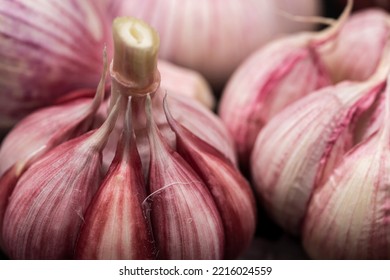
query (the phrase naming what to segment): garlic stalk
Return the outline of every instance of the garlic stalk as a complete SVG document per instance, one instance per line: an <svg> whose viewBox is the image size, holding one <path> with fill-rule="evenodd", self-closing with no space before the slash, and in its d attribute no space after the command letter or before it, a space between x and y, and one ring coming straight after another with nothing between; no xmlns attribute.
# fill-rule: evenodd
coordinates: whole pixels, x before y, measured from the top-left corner
<svg viewBox="0 0 390 280"><path fill-rule="evenodd" d="M353 145L353 125L359 115L371 106L384 86L384 73L387 73L386 57L383 58L384 67L370 80L366 82L344 82L334 86L327 87L297 101L289 106L273 118L258 135L251 157L251 171L255 188L266 209L279 225L291 233L300 234L302 223L312 191L326 178L343 156Z"/></svg>
<svg viewBox="0 0 390 280"><path fill-rule="evenodd" d="M345 156L340 164L334 170L324 184L318 187L312 196L306 215L303 233L303 241L305 249L312 258L331 259L390 259L389 205L390 197L390 179L388 172L390 165L390 128L387 122L390 116L390 76L387 81L386 89L384 93L385 97L384 109L383 120L379 131L357 146Z"/></svg>

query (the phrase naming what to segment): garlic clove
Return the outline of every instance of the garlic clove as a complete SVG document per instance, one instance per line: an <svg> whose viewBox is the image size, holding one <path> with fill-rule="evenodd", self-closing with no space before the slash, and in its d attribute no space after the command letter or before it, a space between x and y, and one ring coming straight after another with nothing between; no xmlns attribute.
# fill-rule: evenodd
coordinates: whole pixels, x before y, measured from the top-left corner
<svg viewBox="0 0 390 280"><path fill-rule="evenodd" d="M115 157L105 178L97 193L88 208L79 236L76 249L76 258L81 259L151 259L155 251L148 222L145 218L142 207L142 203L146 196L146 192L142 169L141 161L136 147L135 136L130 121L130 112L126 113L126 124ZM128 110L132 107L128 105Z"/></svg>
<svg viewBox="0 0 390 280"><path fill-rule="evenodd" d="M252 191L247 181L239 172L234 165L217 150L207 143L192 133L186 128L176 121L171 114L167 104L167 100L165 97L164 102L164 109L170 126L176 135L176 148L178 152L191 166L202 179L208 187L220 214L224 226L225 240L225 258L232 259L237 258L249 245L252 240L256 226L256 205Z"/></svg>
<svg viewBox="0 0 390 280"><path fill-rule="evenodd" d="M153 229L153 236L159 249L157 257L163 259L222 259L224 255L224 235L222 222L216 206L210 193L205 184L182 157L166 144L151 116L150 99L147 105L148 125L148 136L150 143L151 155L149 173L149 194L144 203L146 211Z"/></svg>
<svg viewBox="0 0 390 280"><path fill-rule="evenodd" d="M8 203L4 218L3 235L3 240L6 253L13 259L64 259L72 258L75 244L79 229L82 223L84 213L100 183L101 153L114 124L121 107L121 99L118 99L117 103L104 124L98 129L59 145L44 155L28 169L22 175L18 181Z"/></svg>
<svg viewBox="0 0 390 280"><path fill-rule="evenodd" d="M20 178L9 201L4 219L3 236L7 254L14 259L68 259L72 257L74 244L83 218L83 214L100 182L99 165L101 159L98 153L84 146L86 136L65 143L55 148L47 154L39 161L28 169Z"/></svg>
<svg viewBox="0 0 390 280"><path fill-rule="evenodd" d="M365 111L372 104L384 85L383 81L375 81L360 83L346 82L320 90L292 104L273 118L258 135L251 157L251 172L255 189L263 202L266 209L279 225L289 232L295 234L300 234L302 221L306 211L307 205L313 190L318 183L322 182L342 156L353 145L352 125L360 113Z"/></svg>

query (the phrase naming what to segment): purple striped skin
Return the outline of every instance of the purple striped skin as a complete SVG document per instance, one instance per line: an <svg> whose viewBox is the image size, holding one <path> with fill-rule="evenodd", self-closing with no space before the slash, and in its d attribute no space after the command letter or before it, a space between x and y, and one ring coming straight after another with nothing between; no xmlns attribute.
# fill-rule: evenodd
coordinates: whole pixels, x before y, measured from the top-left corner
<svg viewBox="0 0 390 280"><path fill-rule="evenodd" d="M76 248L76 259L126 259L130 260L139 259L152 259L156 251L154 247L149 224L145 217L142 206L142 203L146 197L146 188L142 171L141 159L138 153L134 137L130 128L125 131L119 144L117 150L115 157L103 182L87 210Z"/></svg>
<svg viewBox="0 0 390 280"><path fill-rule="evenodd" d="M251 188L246 180L226 157L213 147L202 140L176 121L170 113L168 109L167 101L165 99L164 104L164 109L169 123L176 136L176 148L178 152L190 165L202 179L206 184L212 195L221 217L223 223L225 236L225 259L236 259L249 245L253 238L256 226L256 209L255 200Z"/></svg>
<svg viewBox="0 0 390 280"><path fill-rule="evenodd" d="M101 165L101 148L91 143L93 136L89 133L64 143L54 148L35 163L20 177L9 201L4 218L3 237L6 253L13 259L72 259L74 252L74 247L83 218L84 213L100 183L101 177L100 171Z"/></svg>
<svg viewBox="0 0 390 280"><path fill-rule="evenodd" d="M11 1L3 1L0 7L0 61L3 61L0 65L0 100L8 100L0 103L0 126L8 127L35 109L49 105L58 97L76 88L89 87L94 87L99 80L101 69L101 54L105 44L111 49L110 24L111 19L104 10L104 6L99 1L89 0L80 2L75 0L65 1L41 1L13 0Z"/></svg>
<svg viewBox="0 0 390 280"><path fill-rule="evenodd" d="M206 185L181 156L170 148L161 135L153 121L149 126L148 136L150 143L151 156L149 172L149 195L145 201L145 210L150 220L157 249L157 258L162 259L222 259L224 255L224 239L223 224L214 201Z"/></svg>
<svg viewBox="0 0 390 280"><path fill-rule="evenodd" d="M322 89L292 104L273 118L258 135L251 157L251 172L256 193L269 213L280 226L290 233L297 235L301 234L303 220L307 210L308 203L314 189L326 178L343 156L352 146L353 135L351 130L358 116L369 108L383 88L384 83L379 81L375 83L358 83L346 82Z"/></svg>

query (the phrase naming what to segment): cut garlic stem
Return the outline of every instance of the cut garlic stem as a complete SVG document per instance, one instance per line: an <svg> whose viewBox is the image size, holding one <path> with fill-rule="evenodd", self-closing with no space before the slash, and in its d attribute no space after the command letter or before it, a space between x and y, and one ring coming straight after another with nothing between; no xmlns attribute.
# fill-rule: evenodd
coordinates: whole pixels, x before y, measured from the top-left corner
<svg viewBox="0 0 390 280"><path fill-rule="evenodd" d="M160 75L157 69L157 60L159 45L159 38L157 32L141 20L130 17L119 17L114 20L113 25L114 55L111 71L111 75L113 79L113 87L115 92L124 87L124 90L120 90L121 94L124 94L132 96L137 95L144 95L156 91L159 85L160 79Z"/></svg>

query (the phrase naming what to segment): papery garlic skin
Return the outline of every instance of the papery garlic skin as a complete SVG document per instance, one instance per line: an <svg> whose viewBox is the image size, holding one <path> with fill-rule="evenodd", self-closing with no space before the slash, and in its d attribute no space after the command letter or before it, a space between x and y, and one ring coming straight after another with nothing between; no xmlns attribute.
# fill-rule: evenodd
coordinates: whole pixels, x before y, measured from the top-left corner
<svg viewBox="0 0 390 280"><path fill-rule="evenodd" d="M78 124L82 121L90 104L93 99L78 99L67 104L52 106L42 109L31 114L20 122L7 136L2 143L0 150L0 173L1 175L16 162L29 156L39 149L58 141L64 141L72 135L77 135ZM27 135L29 138L27 144L25 138Z"/></svg>
<svg viewBox="0 0 390 280"><path fill-rule="evenodd" d="M278 1L266 0L248 0L244 2L233 0L204 0L198 1L184 0L167 0L163 1L145 0L131 1L123 0L122 15L129 15L141 18L157 29L161 37L160 57L175 63L198 71L203 74L210 83L216 88L221 88L236 67L252 52L265 43L284 33L309 28L293 22L286 24L287 20L278 14L279 10L310 16L317 15L319 11L319 1L309 1L305 0L295 1L293 8L283 0ZM299 27L295 30L294 25Z"/></svg>
<svg viewBox="0 0 390 280"><path fill-rule="evenodd" d="M150 145L149 191L150 195L145 200L146 213L150 216L150 220L158 249L158 258L167 259L222 259L224 255L224 234L222 221L216 206L210 193L202 180L184 159L178 153L171 149L161 136L155 124L151 118L152 113L148 112L148 137Z"/></svg>
<svg viewBox="0 0 390 280"><path fill-rule="evenodd" d="M345 156L342 162L334 171L324 185L314 193L307 211L303 232L303 244L310 257L318 259L390 259L390 197L389 193L390 179L389 173L390 161L389 139L380 139L382 135L377 133Z"/></svg>
<svg viewBox="0 0 390 280"><path fill-rule="evenodd" d="M234 73L224 89L218 111L221 118L234 138L240 161L246 166L257 135L264 125L276 114L291 103L319 88L330 85L331 81L326 69L322 64L316 49L309 45L313 35L309 33L303 33L278 40L258 50L244 61Z"/></svg>
<svg viewBox="0 0 390 280"><path fill-rule="evenodd" d="M142 204L146 197L146 187L142 171L142 167L131 125L131 113L127 112L125 116L125 124L121 138L118 144L116 155L104 180L97 193L91 203L88 207L80 233L78 238L75 255L77 259L150 259L154 257L156 252L151 234L149 222L145 217L144 209ZM128 110L132 108L128 104Z"/></svg>
<svg viewBox="0 0 390 280"><path fill-rule="evenodd" d="M80 148L73 150L75 140L53 150L24 173L18 182L10 199L4 218L3 237L7 254L14 259L67 259L72 258L73 249L82 220L83 214L99 184L100 172L99 164L101 160L98 154L94 153L90 155ZM79 154L77 158L73 159L74 154ZM78 174L83 170L83 175ZM58 148L62 149L60 154Z"/></svg>
<svg viewBox="0 0 390 280"><path fill-rule="evenodd" d="M51 104L56 98L69 91L81 87L96 86L101 74L101 51L105 44L111 44L107 39L110 33L108 16L106 16L102 6L96 1L44 1L16 0L14 1L4 1L0 7L0 56L2 60L0 67L0 127L8 127L34 109Z"/></svg>
<svg viewBox="0 0 390 280"><path fill-rule="evenodd" d="M243 249L248 248L249 244L253 237L256 226L256 203L251 188L246 180L232 163L217 150L212 146L203 141L180 124L174 119L169 110L167 98L164 99L164 109L169 123L176 136L176 148L178 152L191 166L200 176L207 186L217 207L223 223L225 238L225 258L230 259L237 258L242 253Z"/></svg>
<svg viewBox="0 0 390 280"><path fill-rule="evenodd" d="M6 253L12 258L17 259L68 259L73 258L74 248L83 219L84 213L100 183L101 179L102 150L114 125L121 107L121 99L118 99L108 118L99 129L90 132L59 145L47 153L25 171L18 181L8 203L4 216L2 237Z"/></svg>
<svg viewBox="0 0 390 280"><path fill-rule="evenodd" d="M344 80L351 80L362 81L366 79L375 72L383 55L385 47L390 35L390 18L388 13L379 9L369 9L364 11L358 12L352 15L341 29L335 40L336 44L325 47L321 50L321 55L326 66L328 68L334 82L338 82Z"/></svg>
<svg viewBox="0 0 390 280"><path fill-rule="evenodd" d="M352 147L353 141L353 135L350 129L357 114L366 109L372 104L383 87L383 82L365 85L364 84L344 82L338 85L322 89L292 104L273 118L258 135L251 157L251 172L255 188L266 209L279 225L290 233L299 235L301 230L302 222L306 212L308 202L314 189L327 175L341 159L342 155Z"/></svg>

